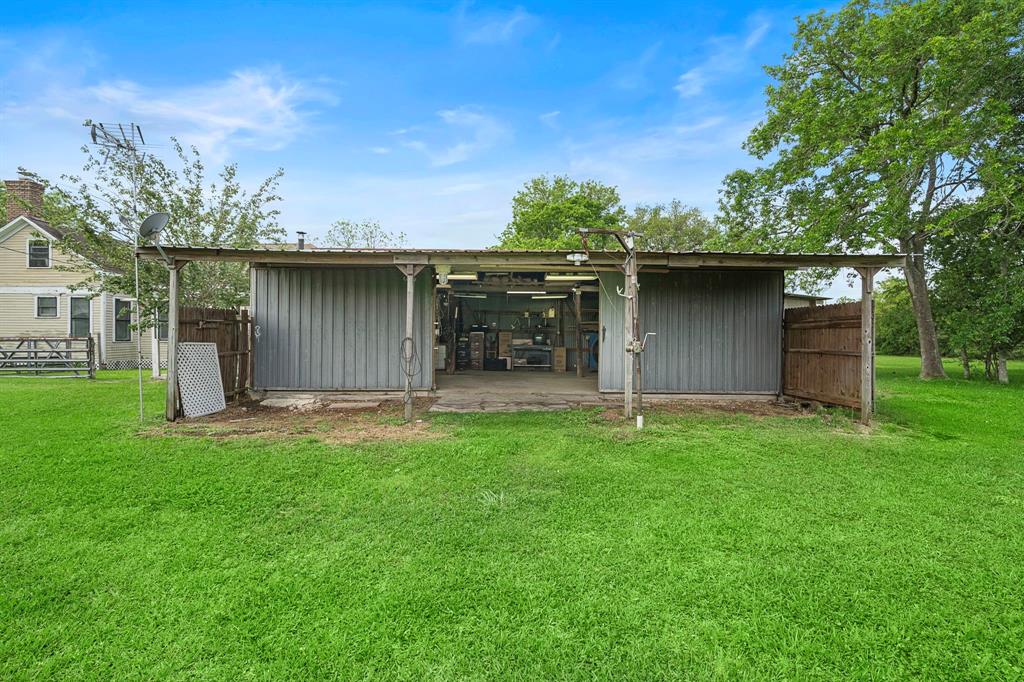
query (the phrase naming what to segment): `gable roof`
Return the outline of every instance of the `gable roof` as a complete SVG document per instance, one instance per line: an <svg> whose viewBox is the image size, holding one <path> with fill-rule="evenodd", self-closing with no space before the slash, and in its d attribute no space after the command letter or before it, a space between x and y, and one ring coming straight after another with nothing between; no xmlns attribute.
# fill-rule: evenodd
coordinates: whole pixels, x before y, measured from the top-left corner
<svg viewBox="0 0 1024 682"><path fill-rule="evenodd" d="M16 217L0 228L0 243L5 241L26 227L31 227L36 229L53 240L58 241L63 239L63 233L59 230L53 227L46 221L38 218L21 215Z"/></svg>

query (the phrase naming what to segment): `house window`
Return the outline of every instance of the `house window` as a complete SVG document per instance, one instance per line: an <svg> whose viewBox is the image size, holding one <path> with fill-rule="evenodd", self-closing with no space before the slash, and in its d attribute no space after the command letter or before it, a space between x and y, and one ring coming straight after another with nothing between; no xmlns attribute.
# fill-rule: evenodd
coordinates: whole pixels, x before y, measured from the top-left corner
<svg viewBox="0 0 1024 682"><path fill-rule="evenodd" d="M70 335L73 337L85 337L89 335L91 330L91 303L89 298L83 297L72 297L70 300Z"/></svg>
<svg viewBox="0 0 1024 682"><path fill-rule="evenodd" d="M36 316L40 318L58 318L58 298L55 296L40 296L36 298Z"/></svg>
<svg viewBox="0 0 1024 682"><path fill-rule="evenodd" d="M131 329L132 313L132 301L123 299L115 299L114 304L114 341L131 341L132 335Z"/></svg>
<svg viewBox="0 0 1024 682"><path fill-rule="evenodd" d="M51 246L49 241L44 239L33 239L28 241L28 267L33 268L50 268L50 250Z"/></svg>
<svg viewBox="0 0 1024 682"><path fill-rule="evenodd" d="M157 314L156 324L154 328L154 332L158 340L165 341L168 339L168 315L166 311L162 311Z"/></svg>

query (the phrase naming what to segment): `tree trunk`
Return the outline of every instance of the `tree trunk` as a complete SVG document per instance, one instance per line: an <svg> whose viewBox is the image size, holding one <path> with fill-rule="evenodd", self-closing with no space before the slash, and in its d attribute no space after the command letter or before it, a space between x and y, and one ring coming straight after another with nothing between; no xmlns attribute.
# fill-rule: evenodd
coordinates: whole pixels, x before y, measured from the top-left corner
<svg viewBox="0 0 1024 682"><path fill-rule="evenodd" d="M1004 349L997 351L997 374L999 383L1004 384L1009 384L1008 368L1007 363L1007 353Z"/></svg>
<svg viewBox="0 0 1024 682"><path fill-rule="evenodd" d="M960 360L962 365L963 377L965 379L970 379L971 372L970 371L970 361L967 350L966 348L961 348L960 353Z"/></svg>
<svg viewBox="0 0 1024 682"><path fill-rule="evenodd" d="M987 380L991 380L993 377L993 359L992 352L988 351L985 356L984 360L985 366L985 376Z"/></svg>
<svg viewBox="0 0 1024 682"><path fill-rule="evenodd" d="M914 312L918 332L921 361L920 377L923 379L946 378L942 363L935 323L928 294L922 242L915 240L901 243L901 247L908 253L906 266L904 272Z"/></svg>

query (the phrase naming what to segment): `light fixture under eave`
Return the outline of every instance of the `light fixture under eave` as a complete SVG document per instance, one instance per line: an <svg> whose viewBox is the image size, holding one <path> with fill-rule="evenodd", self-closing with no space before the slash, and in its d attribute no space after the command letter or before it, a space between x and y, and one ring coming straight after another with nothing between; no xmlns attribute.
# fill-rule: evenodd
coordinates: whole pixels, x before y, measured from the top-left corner
<svg viewBox="0 0 1024 682"><path fill-rule="evenodd" d="M576 275L572 274L549 274L545 274L545 281L593 281L597 279L597 275L591 274L580 274Z"/></svg>
<svg viewBox="0 0 1024 682"><path fill-rule="evenodd" d="M544 294L542 295L535 295L530 298L537 300L542 299L563 299L567 298L568 294Z"/></svg>
<svg viewBox="0 0 1024 682"><path fill-rule="evenodd" d="M486 299L487 295L483 293L456 293L452 295L456 298L481 299Z"/></svg>
<svg viewBox="0 0 1024 682"><path fill-rule="evenodd" d="M547 293L546 291L526 290L509 290L505 292L510 295L543 295Z"/></svg>
<svg viewBox="0 0 1024 682"><path fill-rule="evenodd" d="M585 253L571 253L566 255L566 259L570 262L578 266L585 262L589 260L589 255Z"/></svg>
<svg viewBox="0 0 1024 682"><path fill-rule="evenodd" d="M479 279L476 273L451 273L446 276L449 281L475 281Z"/></svg>

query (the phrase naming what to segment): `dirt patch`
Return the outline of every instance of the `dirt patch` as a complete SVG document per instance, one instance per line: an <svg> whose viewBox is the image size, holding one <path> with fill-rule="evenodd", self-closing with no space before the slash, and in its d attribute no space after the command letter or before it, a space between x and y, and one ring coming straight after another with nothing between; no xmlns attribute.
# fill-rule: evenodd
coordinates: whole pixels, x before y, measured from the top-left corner
<svg viewBox="0 0 1024 682"><path fill-rule="evenodd" d="M724 400L720 401L704 400L681 400L670 402L658 402L651 405L649 412L679 415L741 414L759 417L807 417L816 415L816 410L811 406L792 402L769 400Z"/></svg>
<svg viewBox="0 0 1024 682"><path fill-rule="evenodd" d="M216 414L164 424L146 431L143 435L164 436L204 437L226 439L257 436L261 438L288 439L312 437L328 444L352 444L375 441L403 441L430 440L443 437L446 433L431 426L429 421L420 417L430 407L431 399L416 399L414 403L414 421L408 425L403 421L403 404L399 401L385 401L371 407L341 408L323 405L305 409L292 409L266 406L256 402L229 405L225 410Z"/></svg>

